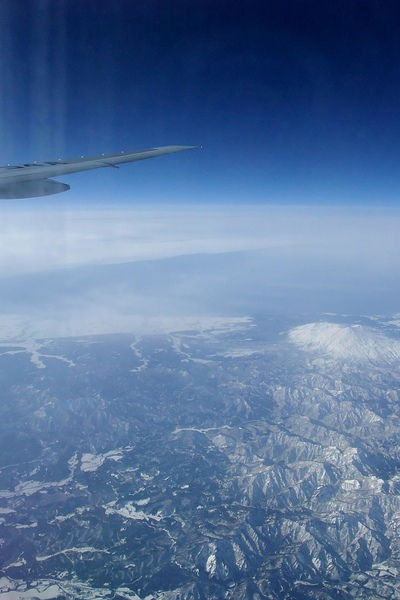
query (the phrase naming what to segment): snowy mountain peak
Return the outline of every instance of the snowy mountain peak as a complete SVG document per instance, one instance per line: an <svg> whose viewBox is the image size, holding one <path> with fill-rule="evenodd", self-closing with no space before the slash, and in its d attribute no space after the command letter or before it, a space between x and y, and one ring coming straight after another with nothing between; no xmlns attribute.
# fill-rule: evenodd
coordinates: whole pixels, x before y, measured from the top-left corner
<svg viewBox="0 0 400 600"><path fill-rule="evenodd" d="M364 360L391 362L400 358L400 341L393 339L374 329L357 325L347 325L325 322L320 322L299 326L289 331L289 338L292 343L304 350L339 359L348 359L360 361Z"/></svg>

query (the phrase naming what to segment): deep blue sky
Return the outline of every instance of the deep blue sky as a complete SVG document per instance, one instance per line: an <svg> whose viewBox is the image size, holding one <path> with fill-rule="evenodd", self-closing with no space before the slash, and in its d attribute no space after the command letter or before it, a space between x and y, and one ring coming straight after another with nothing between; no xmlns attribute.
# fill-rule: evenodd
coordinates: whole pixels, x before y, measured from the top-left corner
<svg viewBox="0 0 400 600"><path fill-rule="evenodd" d="M327 202L398 203L400 198L400 5L397 1L309 0L157 0L3 0L0 7L0 164L142 148L171 144L202 144L204 149L107 171L63 178L73 186L68 199L126 197L159 201Z"/></svg>

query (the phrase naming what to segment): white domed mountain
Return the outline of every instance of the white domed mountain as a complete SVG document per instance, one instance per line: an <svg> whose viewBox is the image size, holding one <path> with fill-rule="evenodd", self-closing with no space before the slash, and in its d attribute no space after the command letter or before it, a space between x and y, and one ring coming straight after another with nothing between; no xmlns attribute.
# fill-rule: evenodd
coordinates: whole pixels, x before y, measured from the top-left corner
<svg viewBox="0 0 400 600"><path fill-rule="evenodd" d="M317 353L329 358L361 361L388 362L400 360L400 341L389 337L372 328L355 325L346 325L327 322L320 322L299 326L289 331L289 340L303 350Z"/></svg>

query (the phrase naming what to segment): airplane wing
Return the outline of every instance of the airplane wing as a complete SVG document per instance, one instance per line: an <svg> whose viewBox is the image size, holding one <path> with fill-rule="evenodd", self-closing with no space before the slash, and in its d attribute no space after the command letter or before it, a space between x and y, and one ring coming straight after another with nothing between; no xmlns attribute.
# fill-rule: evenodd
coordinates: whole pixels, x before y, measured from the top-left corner
<svg viewBox="0 0 400 600"><path fill-rule="evenodd" d="M194 148L199 146L165 146L130 152L122 152L115 154L105 154L98 156L84 157L73 159L51 161L49 162L31 163L0 167L0 199L7 199L26 198L44 196L60 193L70 189L69 185L54 180L49 178L82 171L106 167L115 167L119 164L137 161Z"/></svg>

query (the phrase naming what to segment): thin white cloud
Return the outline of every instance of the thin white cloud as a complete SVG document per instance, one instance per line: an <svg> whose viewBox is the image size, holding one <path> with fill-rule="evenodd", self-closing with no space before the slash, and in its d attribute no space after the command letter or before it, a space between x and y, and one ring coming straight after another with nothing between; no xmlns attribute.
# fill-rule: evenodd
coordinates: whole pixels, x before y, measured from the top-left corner
<svg viewBox="0 0 400 600"><path fill-rule="evenodd" d="M398 253L398 234L400 223L400 212L365 209L302 207L248 207L244 206L194 207L183 209L177 206L127 209L118 207L105 210L101 208L67 209L44 209L32 204L30 209L12 209L9 204L0 211L0 276L82 265L95 265L158 259L204 253L214 254L227 252L262 249L278 249L277 257L287 253L302 254L308 258L327 256L391 266Z"/></svg>
<svg viewBox="0 0 400 600"><path fill-rule="evenodd" d="M251 211L238 210L193 208L186 210L174 207L161 209L127 209L46 210L33 208L25 211L8 209L0 212L0 275L32 272L68 266L104 264L159 259L194 254L227 252L275 247L291 243L290 238L283 232L275 233L263 224L267 216L263 210Z"/></svg>
<svg viewBox="0 0 400 600"><path fill-rule="evenodd" d="M33 203L27 208L14 208L10 203L0 209L0 312L7 323L11 315L29 331L49 331L48 323L58 324L50 329L78 334L89 330L93 332L108 332L167 317L191 318L200 315L241 315L278 310L283 311L382 312L399 310L400 287L398 274L400 270L400 211L396 209L253 206L160 207L51 209Z"/></svg>

